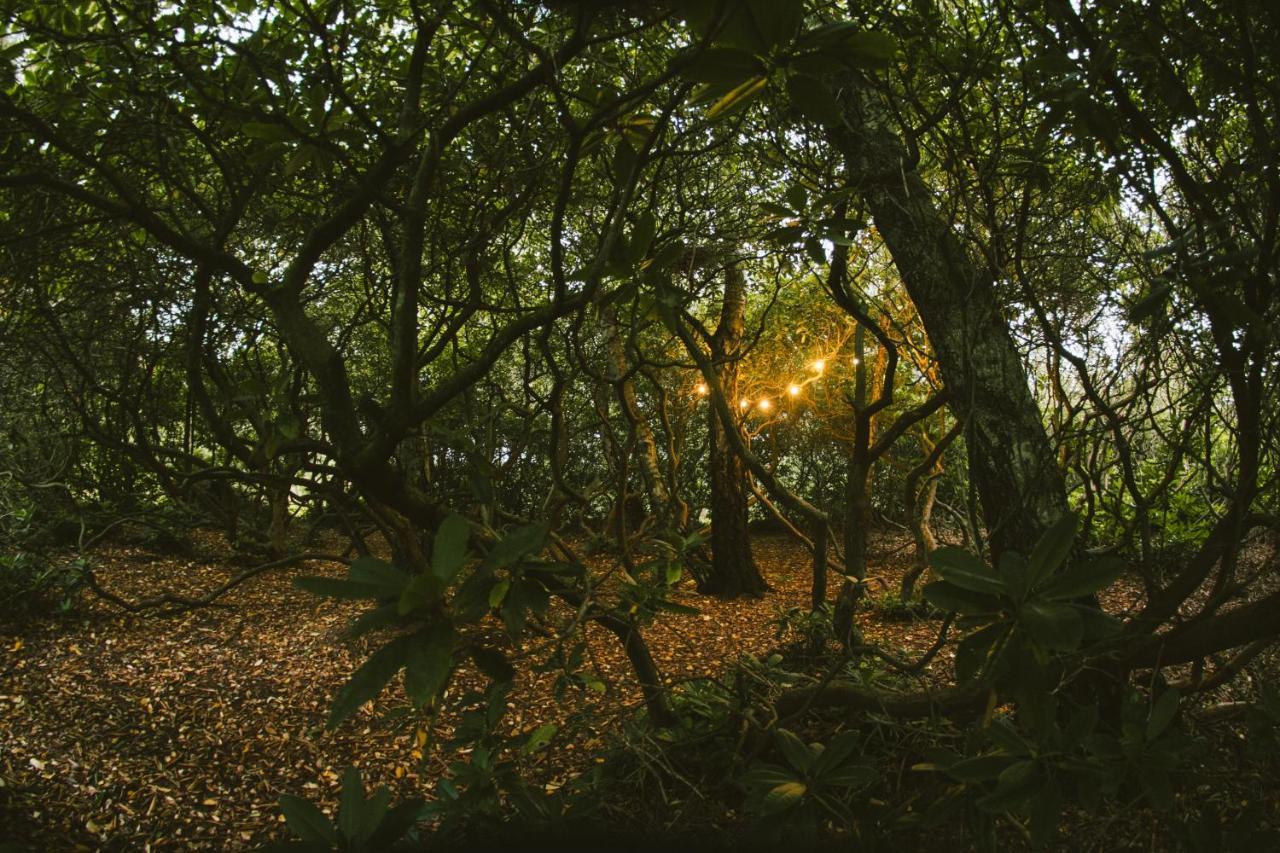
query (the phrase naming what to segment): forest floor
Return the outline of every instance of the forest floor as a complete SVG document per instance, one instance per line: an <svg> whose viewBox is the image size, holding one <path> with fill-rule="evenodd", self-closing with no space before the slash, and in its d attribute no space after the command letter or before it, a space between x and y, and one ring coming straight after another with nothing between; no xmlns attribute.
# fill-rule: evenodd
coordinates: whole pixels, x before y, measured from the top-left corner
<svg viewBox="0 0 1280 853"><path fill-rule="evenodd" d="M0 841L21 840L49 850L249 849L285 835L276 798L293 792L335 809L340 777L347 764L361 768L366 786L388 785L397 797L430 795L449 764L462 755L424 747L423 714L413 712L397 686L332 732L323 726L330 698L372 648L370 639L350 640L346 631L364 604L317 598L291 585L298 574L339 574L337 564L311 563L263 574L234 589L219 604L168 617L128 614L88 593L73 612L0 630ZM700 610L697 615L665 613L644 634L667 680L722 676L744 652L760 655L798 638L778 629L778 615L787 608L807 608L811 575L808 553L784 535L756 537L756 557L773 590L764 597L725 601L698 595L686 579L673 598ZM513 735L552 721L563 726L548 747L527 759L540 779L555 787L599 759L602 746L640 702L618 640L595 627L589 633L590 660L608 688L602 693L572 691L558 699L551 689L554 673L519 672L503 723ZM123 546L103 546L93 559L102 586L133 601L154 594L158 583L188 596L216 587L238 570L224 561L181 559ZM935 640L937 623L871 607L858 620L866 638L894 651L919 653ZM873 573L885 588L896 591L910 548L900 535L877 539ZM459 717L461 695L485 682L467 663L461 669L431 735L444 741ZM1134 591L1116 588L1104 602L1113 613L1133 606ZM950 651L945 649L933 666L950 669ZM499 643L500 627L483 625Z"/></svg>

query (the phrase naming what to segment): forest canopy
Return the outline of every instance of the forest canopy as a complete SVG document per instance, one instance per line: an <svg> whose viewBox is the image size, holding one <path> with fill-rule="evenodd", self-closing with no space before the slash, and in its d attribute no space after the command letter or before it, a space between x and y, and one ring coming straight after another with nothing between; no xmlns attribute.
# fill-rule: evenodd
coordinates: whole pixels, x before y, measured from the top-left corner
<svg viewBox="0 0 1280 853"><path fill-rule="evenodd" d="M967 0L963 2L439 0L0 0L0 606L9 621L0 700L28 691L24 644L122 624L173 637L181 620L257 612L237 597L266 583L284 608L341 606L354 654L333 688L310 687L316 706L276 706L282 721L350 737L361 769L359 728L393 705L411 728L421 772L365 799L359 769L347 771L336 811L300 789L271 790L300 845L371 850L490 837L531 827L558 837L609 829L750 839L756 827L869 846L941 832L967 846L1052 845L1093 813L1156 815L1125 834L1191 850L1273 842L1280 825L1275 747L1280 525L1280 297L1280 14L1267 0ZM777 618L774 644L738 644L697 678L667 626L698 625L712 612L764 619ZM55 825L30 816L45 758L18 750L0 764L0 807L28 843L48 843ZM607 728L613 744L580 748L572 783L542 779L558 746ZM530 683L554 684L555 697L587 697L573 722L514 700ZM1255 783L1256 806L1192 791L1205 768ZM89 844L141 844L124 826L75 824ZM222 843L283 841L279 825L249 823ZM219 567L193 585L167 558ZM668 786L705 804L671 817ZM121 577L119 549L151 556Z"/></svg>

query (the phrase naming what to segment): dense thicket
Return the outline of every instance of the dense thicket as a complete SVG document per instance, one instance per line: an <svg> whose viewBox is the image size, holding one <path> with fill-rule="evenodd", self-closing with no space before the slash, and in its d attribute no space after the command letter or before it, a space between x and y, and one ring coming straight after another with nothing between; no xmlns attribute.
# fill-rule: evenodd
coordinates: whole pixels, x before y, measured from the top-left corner
<svg viewBox="0 0 1280 853"><path fill-rule="evenodd" d="M746 778L765 811L871 833L861 798L876 776L847 760L870 747L842 733L820 757L787 730L804 713L830 707L849 722L868 711L966 733L930 765L958 783L911 817L970 809L967 831L982 839L1007 815L1037 843L1052 837L1062 805L1135 789L1163 808L1185 744L1167 730L1180 700L1210 693L1269 655L1280 630L1274 538L1277 528L1280 170L1280 20L1266 1L874 3L780 0L664 4L301 0L98 0L53 4L5 0L0 72L0 592L7 608L95 583L91 545L123 531L179 548L188 525L216 525L250 560L243 577L300 561L333 531L349 542L350 577L300 580L316 593L372 600L358 631L397 627L333 702L336 725L404 669L406 691L428 716L465 658L500 686L541 660L510 660L468 630L492 613L518 638L531 619L557 639L553 663L580 677L584 623L599 622L626 647L653 726L676 726L690 712L655 663L642 634L686 571L707 594L768 594L746 531L751 520L783 524L813 556L814 610L834 634L825 679L766 695L773 712L729 721L778 740L785 761ZM909 529L917 556L901 595L948 614L925 661L908 663L863 641L856 622L868 579L868 531L887 524ZM956 644L955 684L942 690L860 679L857 660L920 670L946 642ZM1142 588L1140 607L1105 613L1094 594L1122 575ZM156 597L120 606L163 611L209 603L167 595L157 577ZM627 582L586 569L585 552L612 554ZM833 570L842 586L832 608L826 590ZM527 807L504 790L507 814Z"/></svg>

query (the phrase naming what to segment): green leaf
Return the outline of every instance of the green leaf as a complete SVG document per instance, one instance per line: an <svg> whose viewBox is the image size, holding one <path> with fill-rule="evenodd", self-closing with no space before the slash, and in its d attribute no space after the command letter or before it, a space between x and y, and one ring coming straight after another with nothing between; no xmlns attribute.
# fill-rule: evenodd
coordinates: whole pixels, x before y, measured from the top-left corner
<svg viewBox="0 0 1280 853"><path fill-rule="evenodd" d="M951 546L945 546L932 551L928 560L940 578L954 585L973 592L995 595L1006 593L1005 585L992 569L972 554L962 549Z"/></svg>
<svg viewBox="0 0 1280 853"><path fill-rule="evenodd" d="M558 730L558 726L552 722L540 726L531 733L520 749L521 754L528 755L542 749L547 745Z"/></svg>
<svg viewBox="0 0 1280 853"><path fill-rule="evenodd" d="M415 824L424 801L416 798L399 803L387 812L368 841L368 850L386 850L406 835Z"/></svg>
<svg viewBox="0 0 1280 853"><path fill-rule="evenodd" d="M787 92L792 104L801 115L822 125L837 124L843 116L839 102L822 81L809 75L792 74L787 81Z"/></svg>
<svg viewBox="0 0 1280 853"><path fill-rule="evenodd" d="M348 840L360 839L364 823L364 810L366 802L363 784L358 769L348 765L343 774L337 821L339 830L344 838Z"/></svg>
<svg viewBox="0 0 1280 853"><path fill-rule="evenodd" d="M1046 530L1034 547L1029 559L1033 582L1033 586L1056 573L1066 560L1074 544L1078 518L1075 513L1068 512L1054 524Z"/></svg>
<svg viewBox="0 0 1280 853"><path fill-rule="evenodd" d="M503 683L511 681L514 677L515 673L514 669L501 651L485 647L472 646L467 650L479 670L494 682Z"/></svg>
<svg viewBox="0 0 1280 853"><path fill-rule="evenodd" d="M992 812L1002 811L1017 804L1028 797L1031 791L1037 784L1040 778L1036 760L1023 760L1010 765L1000 773L995 789L991 794L977 801L977 805L985 811Z"/></svg>
<svg viewBox="0 0 1280 853"><path fill-rule="evenodd" d="M787 768L769 763L758 763L740 777L740 782L743 786L768 789L790 782L797 781L795 773Z"/></svg>
<svg viewBox="0 0 1280 853"><path fill-rule="evenodd" d="M453 625L445 619L441 619L411 636L406 662L405 691L416 707L421 707L438 694L448 682L452 667L452 656L454 640Z"/></svg>
<svg viewBox="0 0 1280 853"><path fill-rule="evenodd" d="M352 626L349 633L351 637L358 637L373 630L397 623L399 619L398 604L386 604L369 611L361 615Z"/></svg>
<svg viewBox="0 0 1280 853"><path fill-rule="evenodd" d="M765 814L773 814L787 809L797 804L807 791L807 786L802 782L793 780L777 785L768 792L763 799L762 810Z"/></svg>
<svg viewBox="0 0 1280 853"><path fill-rule="evenodd" d="M282 124L262 122L246 122L241 128L244 135L253 139L276 142L283 142L293 140L297 136L290 128Z"/></svg>
<svg viewBox="0 0 1280 853"><path fill-rule="evenodd" d="M1171 688L1162 693L1153 705L1146 726L1146 739L1150 741L1154 740L1166 730L1177 714L1180 698L1178 691Z"/></svg>
<svg viewBox="0 0 1280 853"><path fill-rule="evenodd" d="M377 697L391 678L405 665L412 637L400 637L378 649L352 676L350 680L338 691L332 703L327 723L328 728L334 728L353 713L364 703Z"/></svg>
<svg viewBox="0 0 1280 853"><path fill-rule="evenodd" d="M943 768L944 772L953 779L968 784L991 781L996 779L1018 759L1004 753L996 753L967 758Z"/></svg>
<svg viewBox="0 0 1280 853"><path fill-rule="evenodd" d="M797 212L784 205L769 201L760 202L760 207L765 211L781 218L791 218L796 216Z"/></svg>
<svg viewBox="0 0 1280 853"><path fill-rule="evenodd" d="M761 45L766 49L789 42L795 34L804 16L804 3L800 0L746 0L761 40Z"/></svg>
<svg viewBox="0 0 1280 853"><path fill-rule="evenodd" d="M1030 579L1029 565L1022 555L1014 551L1006 550L1000 556L997 562L997 568L1000 576L1007 589L1010 596L1019 601L1030 588Z"/></svg>
<svg viewBox="0 0 1280 853"><path fill-rule="evenodd" d="M511 587L511 581L508 579L502 579L495 584L489 591L488 598L488 604L491 609L499 607L505 599Z"/></svg>
<svg viewBox="0 0 1280 853"><path fill-rule="evenodd" d="M350 580L318 576L302 576L294 579L294 586L316 595L349 600L374 599L386 597L381 588L367 583L355 582Z"/></svg>
<svg viewBox="0 0 1280 853"><path fill-rule="evenodd" d="M881 774L874 768L868 765L849 763L830 771L821 777L821 783L827 787L860 787L872 784L879 780Z"/></svg>
<svg viewBox="0 0 1280 853"><path fill-rule="evenodd" d="M1018 623L1032 639L1048 650L1070 651L1078 647L1083 636L1083 624L1077 609L1067 604L1037 601L1026 604L1018 613Z"/></svg>
<svg viewBox="0 0 1280 853"><path fill-rule="evenodd" d="M429 609L439 602L443 594L443 586L440 580L433 575L427 576L423 575L412 578L402 591L399 597L397 605L397 611L399 615L407 615L418 609Z"/></svg>
<svg viewBox="0 0 1280 853"><path fill-rule="evenodd" d="M958 644L955 657L956 677L959 682L968 681L982 670L992 646L1001 638L1007 629L1007 623L999 622L982 628L968 635Z"/></svg>
<svg viewBox="0 0 1280 853"><path fill-rule="evenodd" d="M482 567L487 570L509 566L527 555L541 550L550 528L546 521L539 521L518 528L508 533L493 546L482 563Z"/></svg>
<svg viewBox="0 0 1280 853"><path fill-rule="evenodd" d="M827 258L824 247L818 239L811 237L805 241L804 246L806 253L816 266L824 266L827 262Z"/></svg>
<svg viewBox="0 0 1280 853"><path fill-rule="evenodd" d="M353 561L348 570L348 577L350 581L367 585L379 589L379 597L397 597L410 580L410 575L385 561L371 556L362 556Z"/></svg>
<svg viewBox="0 0 1280 853"><path fill-rule="evenodd" d="M464 517L454 512L444 519L436 533L433 546L431 573L446 586L450 583L465 564L470 533L470 525Z"/></svg>
<svg viewBox="0 0 1280 853"><path fill-rule="evenodd" d="M872 68L885 67L894 61L898 52L898 41L889 34L871 31L864 31L847 36L841 41L849 51L851 60L857 65Z"/></svg>
<svg viewBox="0 0 1280 853"><path fill-rule="evenodd" d="M802 773L808 772L815 758L813 751L796 735L787 729L776 729L775 734L775 740L781 752L791 766Z"/></svg>
<svg viewBox="0 0 1280 853"><path fill-rule="evenodd" d="M1032 801L1030 811L1030 825L1032 845L1042 848L1048 845L1056 836L1063 803L1062 792L1057 782L1051 778L1045 782Z"/></svg>
<svg viewBox="0 0 1280 853"><path fill-rule="evenodd" d="M1074 567L1052 579L1041 591L1045 597L1056 599L1074 599L1093 593L1110 585L1120 576L1126 565L1122 559L1112 556L1105 556Z"/></svg>
<svg viewBox="0 0 1280 853"><path fill-rule="evenodd" d="M823 750L817 757L813 764L813 774L815 778L824 778L825 774L838 769L858 748L862 742L861 734L856 731L848 731L840 734L826 743Z"/></svg>
<svg viewBox="0 0 1280 853"><path fill-rule="evenodd" d="M646 210L639 217L636 224L631 233L628 246L629 258L632 264L638 264L647 256L656 232L656 219L651 211Z"/></svg>
<svg viewBox="0 0 1280 853"><path fill-rule="evenodd" d="M923 598L931 604L944 611L954 611L967 615L981 615L994 614L1000 612L1000 602L997 598L965 589L947 581L936 581L925 586L922 592Z"/></svg>
<svg viewBox="0 0 1280 853"><path fill-rule="evenodd" d="M715 47L707 50L702 54L683 72L683 76L690 80L729 90L752 78L760 76L765 72L764 64L754 55L746 51L724 47Z"/></svg>
<svg viewBox="0 0 1280 853"><path fill-rule="evenodd" d="M295 835L304 841L325 844L333 847L338 845L339 838L329 820L317 806L309 801L294 795L282 794L278 801L280 809L284 816L288 827Z"/></svg>
<svg viewBox="0 0 1280 853"><path fill-rule="evenodd" d="M713 119L740 109L756 97L762 91L768 80L766 76L761 75L749 79L733 89L717 100L707 111L707 118Z"/></svg>

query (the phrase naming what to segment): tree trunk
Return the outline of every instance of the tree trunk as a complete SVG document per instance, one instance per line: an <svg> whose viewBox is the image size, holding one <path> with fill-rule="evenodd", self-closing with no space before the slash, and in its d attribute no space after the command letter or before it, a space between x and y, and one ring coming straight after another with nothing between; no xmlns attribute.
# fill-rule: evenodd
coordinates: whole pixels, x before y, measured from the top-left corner
<svg viewBox="0 0 1280 853"><path fill-rule="evenodd" d="M712 564L701 591L730 598L745 594L758 595L768 588L754 561L748 530L748 491L745 466L736 453L720 419L712 408L708 406L712 532L711 536ZM738 266L730 266L726 272L724 301L720 321L712 340L712 358L716 365L717 377L731 406L736 406L738 398L738 357L745 324L745 279Z"/></svg>
<svg viewBox="0 0 1280 853"><path fill-rule="evenodd" d="M656 516L665 518L670 515L670 498L667 491L654 433L637 402L635 387L627 360L622 331L614 309L610 306L601 309L608 356L608 377L617 394L622 413L635 437L639 471L649 505L649 512Z"/></svg>
<svg viewBox="0 0 1280 853"><path fill-rule="evenodd" d="M859 188L879 234L884 239L935 350L956 418L964 422L971 474L981 502L993 558L1008 548L1028 553L1041 534L1067 511L1065 484L1028 385L1027 375L999 305L991 275L978 269L939 210L877 94L857 80L844 88L844 124L829 126L831 138L844 154L851 184Z"/></svg>

